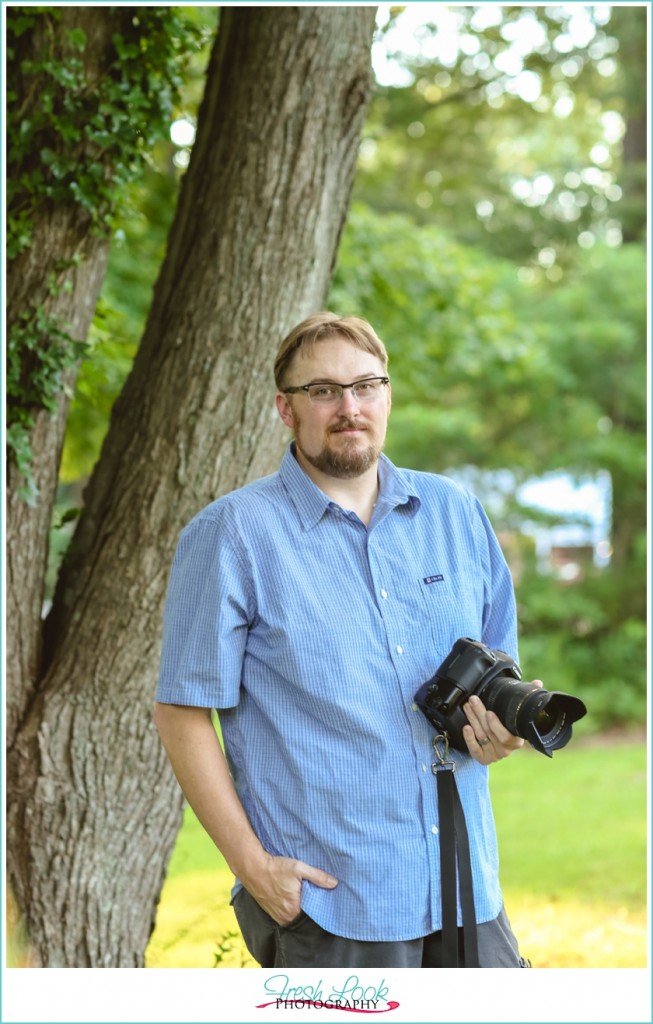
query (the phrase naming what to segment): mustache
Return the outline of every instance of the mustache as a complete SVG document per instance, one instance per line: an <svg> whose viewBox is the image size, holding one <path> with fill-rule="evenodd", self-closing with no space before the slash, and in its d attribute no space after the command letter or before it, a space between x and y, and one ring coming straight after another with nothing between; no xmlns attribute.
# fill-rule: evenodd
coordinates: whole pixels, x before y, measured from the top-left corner
<svg viewBox="0 0 653 1024"><path fill-rule="evenodd" d="M344 417L331 427L330 427L328 432L339 432L348 429L358 429L363 430L367 429L365 422L345 417Z"/></svg>

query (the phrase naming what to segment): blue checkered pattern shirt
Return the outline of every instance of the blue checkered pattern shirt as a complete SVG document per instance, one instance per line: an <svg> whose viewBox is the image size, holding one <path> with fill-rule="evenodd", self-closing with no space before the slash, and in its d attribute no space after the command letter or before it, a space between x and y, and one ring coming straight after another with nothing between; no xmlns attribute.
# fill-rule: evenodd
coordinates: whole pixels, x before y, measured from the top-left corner
<svg viewBox="0 0 653 1024"><path fill-rule="evenodd" d="M158 701L219 709L226 752L236 788L256 834L268 852L299 859L333 874L340 882L332 891L303 882L302 907L324 930L358 940L393 941L417 938L441 928L438 821L435 779L431 772L433 730L412 700L418 687L433 674L457 638L467 635L517 656L515 609L511 576L483 509L470 493L442 476L398 469L383 455L379 464L380 494L368 529L353 513L333 503L302 470L289 446L279 471L221 498L200 512L182 532L173 564L166 606ZM457 781L469 831L478 922L492 920L501 909L496 837L485 766L454 750Z"/></svg>

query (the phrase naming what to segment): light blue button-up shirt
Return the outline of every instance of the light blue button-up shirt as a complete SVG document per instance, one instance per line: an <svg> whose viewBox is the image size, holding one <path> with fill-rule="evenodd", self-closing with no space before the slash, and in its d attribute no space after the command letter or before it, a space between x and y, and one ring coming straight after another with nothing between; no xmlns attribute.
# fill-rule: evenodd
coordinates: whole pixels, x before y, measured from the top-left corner
<svg viewBox="0 0 653 1024"><path fill-rule="evenodd" d="M278 472L221 498L200 512L183 530L174 560L166 605L158 702L218 708L227 756L237 790L256 834L268 852L300 859L335 876L340 884L329 891L304 881L301 907L328 932L360 940L393 941L417 938L441 928L438 810L432 765L434 730L413 702L415 691L431 677L458 637L476 638L517 658L515 608L511 576L482 506L470 493L444 477L396 468L384 455L379 462L379 495L369 527L328 498L302 470L289 446ZM496 837L485 766L455 750L456 776L470 836L477 921L491 921L501 910Z"/></svg>

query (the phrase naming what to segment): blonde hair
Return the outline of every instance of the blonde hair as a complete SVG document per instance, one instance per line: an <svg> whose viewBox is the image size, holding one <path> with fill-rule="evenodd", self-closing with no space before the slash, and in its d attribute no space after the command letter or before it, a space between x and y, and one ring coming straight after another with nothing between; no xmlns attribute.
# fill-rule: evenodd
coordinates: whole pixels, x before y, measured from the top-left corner
<svg viewBox="0 0 653 1024"><path fill-rule="evenodd" d="M368 322L361 318L353 316L342 317L329 311L323 311L312 315L296 326L280 344L274 364L274 374L276 386L281 390L286 383L286 374L300 348L309 351L318 342L334 338L344 338L359 348L376 356L383 363L384 373L387 369L388 356L384 345Z"/></svg>

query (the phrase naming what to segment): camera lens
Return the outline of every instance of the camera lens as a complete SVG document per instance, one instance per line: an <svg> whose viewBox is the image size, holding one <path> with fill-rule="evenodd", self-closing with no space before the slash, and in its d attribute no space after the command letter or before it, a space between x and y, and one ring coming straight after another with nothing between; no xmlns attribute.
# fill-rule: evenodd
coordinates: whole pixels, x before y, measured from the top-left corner
<svg viewBox="0 0 653 1024"><path fill-rule="evenodd" d="M552 730L556 724L556 716L551 708L543 707L536 713L533 722L539 733L546 733Z"/></svg>
<svg viewBox="0 0 653 1024"><path fill-rule="evenodd" d="M529 741L535 749L550 756L556 750L566 745L571 737L573 723L586 714L586 707L578 698L559 692L551 692L528 683L519 683L507 676L497 676L487 684L480 696L488 710L493 710L508 730L514 734Z"/></svg>

